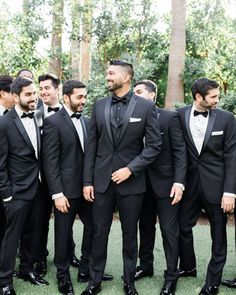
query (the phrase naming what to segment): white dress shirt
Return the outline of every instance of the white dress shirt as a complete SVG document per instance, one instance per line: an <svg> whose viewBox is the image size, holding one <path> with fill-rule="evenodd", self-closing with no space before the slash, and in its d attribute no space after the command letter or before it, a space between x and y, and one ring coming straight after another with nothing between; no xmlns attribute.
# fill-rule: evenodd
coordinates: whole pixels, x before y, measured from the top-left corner
<svg viewBox="0 0 236 295"><path fill-rule="evenodd" d="M54 111L48 112L48 109L49 105L47 105L44 103L43 102L44 114L45 118L50 116L54 114L56 113ZM51 106L49 107L55 108L59 107L60 110L62 108L62 104L58 102L56 105Z"/></svg>
<svg viewBox="0 0 236 295"><path fill-rule="evenodd" d="M194 116L194 110L197 110L194 104L193 104L190 115L190 119L189 124L192 137L196 148L199 154L201 153L202 148L204 140L207 127L209 118L209 112L207 117L205 117L202 115Z"/></svg>

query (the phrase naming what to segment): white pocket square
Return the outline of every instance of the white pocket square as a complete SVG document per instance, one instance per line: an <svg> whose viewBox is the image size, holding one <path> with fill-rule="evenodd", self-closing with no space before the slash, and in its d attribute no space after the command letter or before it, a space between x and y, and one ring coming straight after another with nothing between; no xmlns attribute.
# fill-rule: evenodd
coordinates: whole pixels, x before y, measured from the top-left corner
<svg viewBox="0 0 236 295"><path fill-rule="evenodd" d="M140 122L141 120L141 118L134 118L130 117L130 123L135 122Z"/></svg>
<svg viewBox="0 0 236 295"><path fill-rule="evenodd" d="M223 135L223 130L221 131L216 131L212 132L211 136L212 134L212 136Z"/></svg>

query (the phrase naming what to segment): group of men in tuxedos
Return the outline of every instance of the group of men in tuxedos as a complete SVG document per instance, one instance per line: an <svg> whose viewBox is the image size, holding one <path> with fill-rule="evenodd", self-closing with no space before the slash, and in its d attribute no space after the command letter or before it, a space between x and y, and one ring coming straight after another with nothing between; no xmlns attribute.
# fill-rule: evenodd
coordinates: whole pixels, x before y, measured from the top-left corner
<svg viewBox="0 0 236 295"><path fill-rule="evenodd" d="M64 83L62 89L64 105L60 104L58 99L60 79L50 74L38 76L40 98L36 112L37 97L35 84L31 78L19 77L10 82L6 91L15 100L4 109L12 109L0 118L0 182L1 210L3 233L0 254L0 295L16 295L12 284L17 248L20 240L20 260L18 277L35 285L48 285L43 278L47 270L47 239L50 215L54 204L55 234L55 252L54 261L57 271L58 290L61 294L74 295L69 269L70 265L79 266L78 282L88 281L88 285L81 295L92 295L101 292L103 280L112 280L112 276L104 273L106 264L108 240L114 209L118 207L122 230L123 288L125 295L138 295L134 282L144 277L153 276L154 250L156 218L158 214L166 261L163 286L159 295L174 295L179 277L195 277L197 273L192 230L203 208L210 222L212 245L212 256L208 265L206 281L199 295L217 295L227 254L226 231L227 213L234 210L236 187L236 135L235 120L232 114L216 108L219 98L219 83L205 78L197 79L192 86L193 105L171 111L155 108L156 86L152 81L145 80L135 83L133 93L131 87L134 72L131 64L121 60L112 60L106 73L107 86L112 95L95 102L90 122L82 113L87 97L86 85L77 80L69 80ZM80 261L74 256L73 223L78 213L84 226ZM235 281L223 282L230 287L236 287ZM138 252L138 223L139 219L140 244ZM5 93L0 90L0 104ZM140 265L136 266L139 253Z"/></svg>

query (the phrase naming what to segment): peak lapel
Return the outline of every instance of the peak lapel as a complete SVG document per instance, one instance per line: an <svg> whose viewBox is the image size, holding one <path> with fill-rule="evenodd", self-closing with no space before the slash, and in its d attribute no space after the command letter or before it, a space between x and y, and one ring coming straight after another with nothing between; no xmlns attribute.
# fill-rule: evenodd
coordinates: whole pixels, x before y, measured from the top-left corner
<svg viewBox="0 0 236 295"><path fill-rule="evenodd" d="M30 149L31 149L34 154L35 154L35 151L30 139L21 120L15 110L14 108L12 111L12 116L15 124L21 135Z"/></svg>
<svg viewBox="0 0 236 295"><path fill-rule="evenodd" d="M207 144L209 139L212 132L213 127L215 120L216 116L216 112L214 111L210 111L209 114L209 118L207 127L204 139L202 148L201 153L204 150Z"/></svg>
<svg viewBox="0 0 236 295"><path fill-rule="evenodd" d="M111 99L113 98L109 97L106 99L105 106L104 114L105 118L105 121L108 133L111 143L113 144L113 141L111 127L110 115L111 103Z"/></svg>

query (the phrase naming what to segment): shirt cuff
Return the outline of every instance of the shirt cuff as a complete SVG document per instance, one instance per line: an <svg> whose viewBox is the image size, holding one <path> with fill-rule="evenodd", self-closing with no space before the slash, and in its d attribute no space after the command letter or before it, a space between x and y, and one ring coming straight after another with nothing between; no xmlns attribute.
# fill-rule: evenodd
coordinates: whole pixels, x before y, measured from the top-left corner
<svg viewBox="0 0 236 295"><path fill-rule="evenodd" d="M223 192L225 193L222 195L236 198L236 194L227 192Z"/></svg>
<svg viewBox="0 0 236 295"><path fill-rule="evenodd" d="M3 202L8 202L12 200L12 196L9 197L1 200L3 200Z"/></svg>
<svg viewBox="0 0 236 295"><path fill-rule="evenodd" d="M172 184L180 187L181 187L183 191L185 190L185 186L181 183L174 182L176 183Z"/></svg>
<svg viewBox="0 0 236 295"><path fill-rule="evenodd" d="M65 196L64 195L61 191L60 193L54 194L52 196L52 200L54 200L58 198Z"/></svg>

